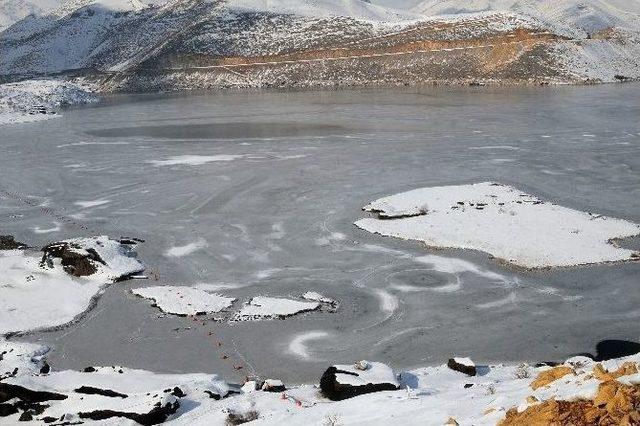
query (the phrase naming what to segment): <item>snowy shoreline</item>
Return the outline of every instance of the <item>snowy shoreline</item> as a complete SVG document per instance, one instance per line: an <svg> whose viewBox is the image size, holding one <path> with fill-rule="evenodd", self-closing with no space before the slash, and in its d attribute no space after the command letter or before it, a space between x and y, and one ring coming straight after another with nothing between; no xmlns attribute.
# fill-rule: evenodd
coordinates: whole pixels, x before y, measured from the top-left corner
<svg viewBox="0 0 640 426"><path fill-rule="evenodd" d="M330 366L318 384L289 386L276 379L252 377L237 386L214 374L165 374L116 366L89 366L79 371L58 371L47 363L48 346L0 340L0 414L5 421L24 421L39 424L58 420L63 422L107 420L116 424L128 419L143 424L230 424L235 419L253 420L257 424L351 424L384 424L391 420L405 424L437 425L448 424L516 424L528 421L549 422L549 404L553 415L561 419L570 408L572 415L610 417L618 420L634 411L621 404L614 410L591 401L633 401L640 390L640 354L633 354L640 345L632 342L610 341L601 342L596 355L572 357L563 363L477 365L467 358L452 358L447 365L420 368L399 372L382 363L363 361L350 365ZM615 398L609 392L612 388L619 392ZM558 401L564 402L565 406L555 407Z"/></svg>
<svg viewBox="0 0 640 426"><path fill-rule="evenodd" d="M40 80L27 80L16 83L0 84L0 125L4 125L36 122L59 117L63 108L71 106L75 106L98 102L99 97L84 87L76 83L57 79L44 79Z"/></svg>

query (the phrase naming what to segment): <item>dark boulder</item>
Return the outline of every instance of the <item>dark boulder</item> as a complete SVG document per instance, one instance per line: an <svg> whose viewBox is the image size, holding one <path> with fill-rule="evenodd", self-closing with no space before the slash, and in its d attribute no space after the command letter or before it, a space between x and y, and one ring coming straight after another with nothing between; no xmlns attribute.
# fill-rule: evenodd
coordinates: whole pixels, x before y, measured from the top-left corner
<svg viewBox="0 0 640 426"><path fill-rule="evenodd" d="M447 366L452 370L460 372L469 376L476 376L477 372L475 364L468 358L453 358L448 360Z"/></svg>
<svg viewBox="0 0 640 426"><path fill-rule="evenodd" d="M331 400L337 401L375 392L399 390L399 385L391 368L381 363L372 363L364 361L360 361L353 366L339 365L330 367L325 371L320 380L320 387L324 396Z"/></svg>

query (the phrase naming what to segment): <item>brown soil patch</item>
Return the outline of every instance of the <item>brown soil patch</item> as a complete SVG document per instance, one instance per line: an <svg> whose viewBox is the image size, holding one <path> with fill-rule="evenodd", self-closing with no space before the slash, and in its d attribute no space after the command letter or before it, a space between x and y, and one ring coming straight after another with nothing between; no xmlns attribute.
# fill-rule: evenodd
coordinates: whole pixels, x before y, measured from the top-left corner
<svg viewBox="0 0 640 426"><path fill-rule="evenodd" d="M515 407L508 411L505 419L500 422L498 426L541 425L603 426L626 425L640 425L640 385L627 385L614 381L608 381L600 384L597 395L593 401L560 401L550 400L530 407L519 414Z"/></svg>
<svg viewBox="0 0 640 426"><path fill-rule="evenodd" d="M575 374L574 370L570 367L566 366L559 366L548 370L541 372L535 380L531 384L531 388L535 390L543 386L545 386L569 374Z"/></svg>

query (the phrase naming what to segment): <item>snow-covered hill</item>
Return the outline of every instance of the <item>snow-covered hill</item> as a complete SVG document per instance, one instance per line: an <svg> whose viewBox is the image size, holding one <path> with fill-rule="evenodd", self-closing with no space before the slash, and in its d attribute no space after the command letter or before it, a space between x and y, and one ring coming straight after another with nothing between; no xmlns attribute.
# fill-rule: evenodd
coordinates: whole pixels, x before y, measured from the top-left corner
<svg viewBox="0 0 640 426"><path fill-rule="evenodd" d="M636 30L640 30L640 1L634 0L485 0L471 0L467 1L455 0L426 0L414 7L413 11L427 15L436 15L494 11L507 11L526 14L539 19L553 26L568 28L575 27L590 32L602 30L611 27L619 27Z"/></svg>
<svg viewBox="0 0 640 426"><path fill-rule="evenodd" d="M0 3L0 32L17 22L30 15L42 15L56 8L59 4L60 0L2 0Z"/></svg>

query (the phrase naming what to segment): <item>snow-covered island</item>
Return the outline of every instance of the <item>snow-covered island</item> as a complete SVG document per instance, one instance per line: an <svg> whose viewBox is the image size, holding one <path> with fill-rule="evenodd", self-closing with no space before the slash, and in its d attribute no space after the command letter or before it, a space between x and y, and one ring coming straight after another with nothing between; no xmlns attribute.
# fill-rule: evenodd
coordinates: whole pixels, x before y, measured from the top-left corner
<svg viewBox="0 0 640 426"><path fill-rule="evenodd" d="M608 262L640 261L640 252L622 248L615 242L620 239L640 235L640 224L593 213L586 213L547 202L509 186L487 182L477 184L423 188L379 199L365 206L363 210L377 214L378 218L363 218L354 223L361 229L382 235L425 242L428 247L470 249L486 252L505 262L526 268L562 267Z"/></svg>
<svg viewBox="0 0 640 426"><path fill-rule="evenodd" d="M111 239L105 236L90 238L80 238L65 240L45 246L40 253L20 243L6 244L14 240L9 237L2 237L5 243L0 245L0 295L0 334L27 332L37 329L50 328L70 323L94 305L105 286L123 279L144 270L144 266L135 258L134 243L129 241L123 242Z"/></svg>

